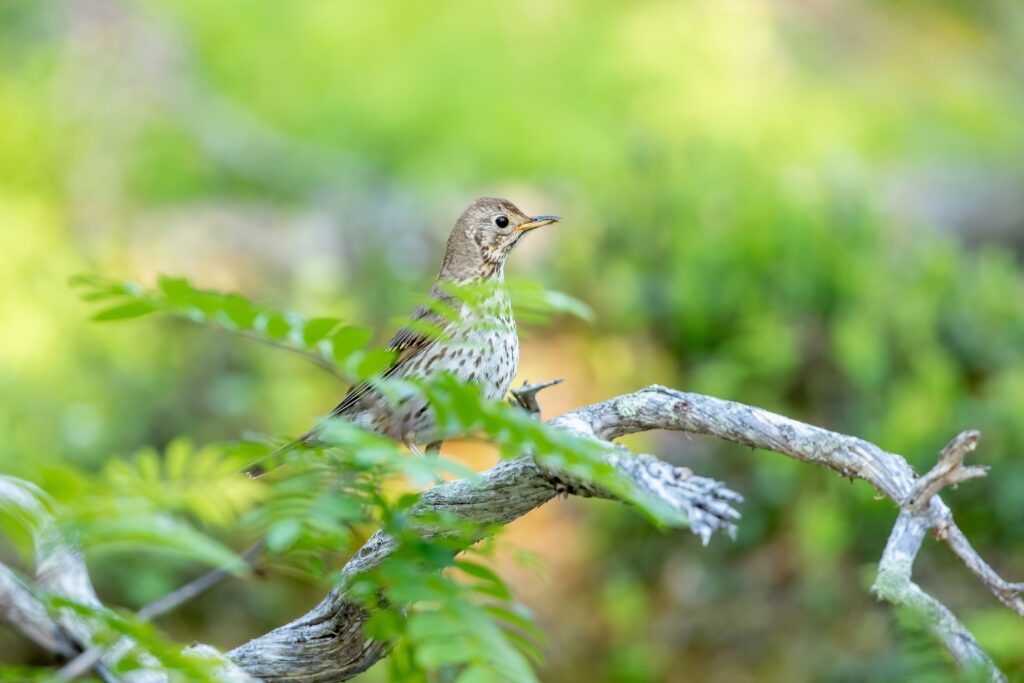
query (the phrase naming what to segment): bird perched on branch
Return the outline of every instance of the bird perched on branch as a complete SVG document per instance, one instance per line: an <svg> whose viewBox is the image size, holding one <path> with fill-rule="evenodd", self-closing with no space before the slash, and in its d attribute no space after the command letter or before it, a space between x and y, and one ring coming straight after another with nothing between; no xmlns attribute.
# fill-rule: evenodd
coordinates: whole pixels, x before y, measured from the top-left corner
<svg viewBox="0 0 1024 683"><path fill-rule="evenodd" d="M506 199L481 198L472 203L458 219L448 239L438 278L430 290L427 302L413 310L408 326L398 331L386 347L395 353L392 363L380 376L384 378L429 380L445 371L461 382L479 384L485 398L495 400L504 397L517 370L519 355L517 330L504 280L504 266L509 255L528 232L559 221L558 215L528 216ZM441 437L427 400L417 395L394 404L367 382L354 385L325 421L267 458L301 444L314 445L329 419L344 418L360 426L402 442L419 454L418 444L427 444L428 451L438 449ZM266 469L259 462L245 470L253 477L261 475ZM460 288L468 288L478 296L465 298L457 295Z"/></svg>

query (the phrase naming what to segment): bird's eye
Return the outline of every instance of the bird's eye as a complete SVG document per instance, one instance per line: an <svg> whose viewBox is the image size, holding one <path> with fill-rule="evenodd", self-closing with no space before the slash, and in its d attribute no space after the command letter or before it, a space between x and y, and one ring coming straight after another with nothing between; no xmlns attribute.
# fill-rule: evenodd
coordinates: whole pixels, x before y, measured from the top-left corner
<svg viewBox="0 0 1024 683"><path fill-rule="evenodd" d="M498 215L494 220L495 224L500 228L506 228L509 224L509 219L503 215Z"/></svg>

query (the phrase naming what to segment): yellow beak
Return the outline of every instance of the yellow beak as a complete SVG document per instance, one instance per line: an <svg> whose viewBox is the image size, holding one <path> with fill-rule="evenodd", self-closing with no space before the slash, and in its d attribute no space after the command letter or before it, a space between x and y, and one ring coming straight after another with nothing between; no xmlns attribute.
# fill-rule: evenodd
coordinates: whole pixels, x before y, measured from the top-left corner
<svg viewBox="0 0 1024 683"><path fill-rule="evenodd" d="M561 217L552 215L544 215L540 216L535 216L531 217L529 222L522 224L515 228L515 231L528 231L536 229L559 221Z"/></svg>

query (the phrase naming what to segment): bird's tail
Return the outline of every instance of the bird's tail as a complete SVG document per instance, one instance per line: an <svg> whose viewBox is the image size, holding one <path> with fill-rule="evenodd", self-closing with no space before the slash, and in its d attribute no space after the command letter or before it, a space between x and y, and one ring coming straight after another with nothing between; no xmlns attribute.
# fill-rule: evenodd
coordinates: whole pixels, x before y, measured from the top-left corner
<svg viewBox="0 0 1024 683"><path fill-rule="evenodd" d="M259 478L279 465L281 460L281 456L299 446L307 446L315 443L321 428L316 427L297 438L255 461L246 467L243 472L253 479Z"/></svg>

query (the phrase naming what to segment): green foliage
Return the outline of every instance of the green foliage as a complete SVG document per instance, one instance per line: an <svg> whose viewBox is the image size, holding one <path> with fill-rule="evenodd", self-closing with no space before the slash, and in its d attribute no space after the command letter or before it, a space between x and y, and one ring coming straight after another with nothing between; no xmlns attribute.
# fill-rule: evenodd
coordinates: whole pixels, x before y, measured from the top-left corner
<svg viewBox="0 0 1024 683"><path fill-rule="evenodd" d="M123 637L131 638L139 644L139 648L133 649L114 666L112 672L116 675L147 668L155 660L159 667L169 672L172 680L178 679L200 683L216 683L223 679L216 674L221 660L204 653L185 652L181 646L168 640L151 624L138 620L131 615L74 601L61 596L43 596L47 605L51 610L71 613L95 626L92 644L110 648Z"/></svg>
<svg viewBox="0 0 1024 683"><path fill-rule="evenodd" d="M395 680L420 680L425 672L455 669L460 671L456 680L536 681L530 662L541 662L538 644L544 640L524 608L515 601L504 581L485 565L466 559L455 559L453 554L479 536L480 529L464 529L464 535L449 533L442 540L423 541L413 529L392 525L387 530L401 540L399 551L388 557L381 566L359 576L348 586L351 596L363 599L369 608L376 607L382 590L393 602L373 615L367 629L374 637L399 643L389 667ZM449 526L459 527L449 519Z"/></svg>
<svg viewBox="0 0 1024 683"><path fill-rule="evenodd" d="M15 683L28 683L38 681L45 681L52 680L52 673L47 670L38 667L6 665L0 668L0 681Z"/></svg>
<svg viewBox="0 0 1024 683"><path fill-rule="evenodd" d="M43 465L37 469L41 485L54 500L60 532L91 551L151 549L183 556L214 566L224 566L241 572L245 567L229 548L202 528L221 529L236 527L241 514L260 502L264 494L260 485L237 474L251 456L249 449L232 445L209 445L195 450L184 438L172 442L163 454L149 448L143 449L130 459L110 460L99 474L90 474L69 466Z"/></svg>
<svg viewBox="0 0 1024 683"><path fill-rule="evenodd" d="M315 359L334 363L355 381L370 381L375 389L399 403L418 394L427 398L443 433L453 435L482 434L501 447L505 456L532 453L545 463L598 485L631 502L665 524L680 523L678 515L629 487L629 482L601 459L608 446L552 429L504 403L484 400L476 386L460 384L445 374L430 383L378 378L390 357L385 351L363 351L352 341L364 341L365 336L359 328L342 326L340 320L321 318L307 319L297 314L277 312L254 303L237 293L226 294L196 289L180 278L162 277L158 289L149 291L131 283L120 283L93 276L77 276L72 283L85 289L82 298L91 303L114 304L93 317L98 321L132 317L117 312L129 309L140 315L158 311L227 329L249 338L272 343L283 342L287 348L311 354ZM538 318L569 311L586 316L586 307L567 296L520 282L514 288L523 307ZM445 289L454 301L476 307L484 305L495 286L486 282L461 285L445 283ZM345 445L357 452L381 453L389 448L368 434L364 441L338 430L337 445ZM460 315L454 305L438 300L425 301L444 320ZM441 330L420 330L441 337Z"/></svg>
<svg viewBox="0 0 1024 683"><path fill-rule="evenodd" d="M427 397L443 434L483 434L490 441L500 447L503 455L510 457L529 453L541 464L566 473L597 486L623 500L632 503L653 521L666 526L683 526L686 521L678 511L669 508L661 501L638 489L603 457L615 451L608 444L574 435L564 430L554 429L506 403L483 400L477 386L460 384L452 376L442 375L429 384L417 382L388 382L392 386L412 387Z"/></svg>
<svg viewBox="0 0 1024 683"><path fill-rule="evenodd" d="M13 477L0 475L0 533L24 556L31 556L36 535L41 532L47 521L47 517L52 513L52 502L48 495L35 484Z"/></svg>
<svg viewBox="0 0 1024 683"><path fill-rule="evenodd" d="M507 285L518 322L535 323L549 322L554 314L566 314L591 323L594 319L593 310L584 302L566 293L547 289L534 280L518 277L512 277L507 279Z"/></svg>
<svg viewBox="0 0 1024 683"><path fill-rule="evenodd" d="M58 468L94 472L113 455L189 433L197 444L233 438L247 429L292 435L331 405L343 388L288 358L176 325L90 326L60 284L73 272L190 272L199 284L254 292L262 300L384 330L428 284L456 210L477 194L506 194L525 210L563 214L563 224L530 236L509 267L584 298L596 311L594 327L562 325L523 348L525 377L566 376L544 405L561 408L657 382L752 403L875 441L926 469L947 437L963 428L982 429L977 456L994 474L944 495L975 545L1002 572L1023 565L1024 448L1021 235L1023 5L1017 0L885 3L535 2L410 3L149 1L103 3L102 19L49 2L8 2L0 7L0 122L0 466L57 492L79 480ZM869 596L851 588L850 574L876 562L894 512L870 490L770 455L652 435L642 445L730 483L747 498L738 542L713 545L700 554L616 506L563 507L523 522L575 575L537 590L540 604L559 597L547 680L657 681L660 664L696 678L837 683L880 679L897 654ZM282 622L311 599L301 582L268 581L257 597L247 592L245 633L238 632L237 595L226 590L165 621L168 629L225 645ZM90 557L115 602L143 601L187 580L194 566L121 553ZM623 574L649 597L651 651L619 650L612 614L589 608L598 588ZM1011 677L1024 671L1002 625L983 619L975 631ZM273 325L276 343L309 351L324 326L295 331L286 319ZM327 333L339 357L359 357L371 338L368 329ZM924 562L932 585L959 585L963 569L944 555ZM263 525L241 530L178 513L233 548ZM109 315L139 315L150 306L124 296L102 307L128 306ZM318 454L294 454L285 472L296 477ZM244 518L273 501L276 482L260 483L265 497ZM26 662L35 654L14 642L12 656ZM793 558L819 563L809 574L795 568Z"/></svg>
<svg viewBox="0 0 1024 683"><path fill-rule="evenodd" d="M105 464L101 477L109 486L111 495L118 497L141 496L161 509L192 514L200 523L212 526L228 526L235 522L238 516L259 502L263 494L262 489L252 481L238 476L239 469L252 458L252 449L242 445L212 445L196 448L184 437L172 441L162 454L152 448L144 448L129 459L112 459Z"/></svg>
<svg viewBox="0 0 1024 683"><path fill-rule="evenodd" d="M368 532L378 527L399 541L398 549L376 568L352 578L344 588L374 613L368 628L371 636L398 644L390 665L395 680L417 680L431 671L458 671L457 681L537 681L531 665L543 661L539 649L543 637L500 576L484 564L460 555L497 529L480 528L449 516L414 514L415 489L449 475L471 479L473 471L446 459L413 458L398 444L339 419L325 425L322 449L293 448L280 454L279 470L257 482L241 474L242 467L266 450L262 444L218 444L196 448L186 438L173 439L162 452L145 447L129 458L109 460L96 476L70 468L41 468L42 480L57 498L56 516L63 533L89 551L157 549L241 572L246 568L213 534L256 535L264 538L273 566L287 574L332 584L332 573ZM381 378L389 354L364 349L369 334L332 318L307 318L253 303L244 296L197 289L181 278L162 277L154 290L88 275L74 278L84 300L105 307L92 318L101 322L132 319L159 311L300 353L377 390L397 402L424 396L437 418L443 434L480 435L494 442L508 457L527 454L635 503L653 519L667 525L685 521L638 491L602 458L609 447L552 428L506 403L485 400L476 386L461 385L449 374L427 383ZM129 635L169 669L199 675L204 667L163 640L152 627L115 614L65 602L57 604L98 621L109 634ZM585 313L586 309L573 299L520 283L518 301L538 319L562 312ZM457 304L482 305L493 291L485 286L447 287ZM449 303L429 301L443 320L460 314ZM13 528L32 528L15 507L5 517ZM382 594L388 605L378 610Z"/></svg>
<svg viewBox="0 0 1024 683"><path fill-rule="evenodd" d="M333 583L333 571L377 527L399 540L399 549L378 566L347 581L345 590L374 613L368 627L371 636L397 644L387 666L394 680L426 680L427 672L442 672L458 681L493 680L536 681L531 665L543 661L538 646L544 639L502 579L487 566L458 556L491 530L474 528L453 518L414 514L415 490L448 475L471 477L473 472L446 460L412 458L397 444L339 419L325 425L323 449L293 448L278 455L280 470L258 483L237 475L240 468L266 448L255 443L195 448L183 438L171 442L163 453L144 448L131 459L110 461L93 481L79 481L80 473L65 471L56 476L61 525L90 549L109 547L148 547L177 552L211 564L243 569L236 557L199 527L262 537L277 571L319 583ZM640 492L604 461L608 446L552 428L504 402L486 401L478 389L444 374L430 382L386 379L379 374L389 361L389 353L366 349L370 333L334 318L309 318L259 305L242 296L197 289L181 278L162 277L156 290L85 275L74 280L86 301L103 305L94 321L127 320L159 311L302 354L353 381L364 381L397 404L419 395L427 400L444 435L480 435L496 445L505 457L529 453L544 465L555 467L631 502L656 523L670 527L686 521ZM554 313L587 314L574 300L519 283L517 301L539 321ZM488 286L447 286L455 305L431 300L425 302L444 321L460 315L454 305L482 306L492 294ZM828 560L836 552L819 550L835 534L820 523L800 535ZM144 647L156 647L170 666L181 666L166 645L147 636ZM906 665L918 671L933 670L933 663L911 657ZM429 327L417 331L443 338L443 332Z"/></svg>
<svg viewBox="0 0 1024 683"><path fill-rule="evenodd" d="M367 328L345 324L341 319L327 317L309 318L256 303L237 293L225 293L195 288L185 278L161 276L155 289L147 289L133 282L122 282L93 275L77 275L71 279L71 285L80 289L82 301L104 306L92 319L99 322L123 321L159 312L200 323L206 323L255 340L311 355L323 366L333 367L350 378L365 379L376 374L390 362L392 354L382 349L369 350L365 348L372 335ZM508 290L518 317L527 321L543 322L558 314L569 314L588 321L592 316L590 309L580 301L564 293L551 291L523 278L510 279ZM443 282L446 291L457 301L474 307L481 305L491 293L492 286L485 283L457 285ZM452 305L435 299L426 298L421 302L444 320L458 319L459 313ZM444 335L434 326L408 321L407 325L416 332L439 338Z"/></svg>
<svg viewBox="0 0 1024 683"><path fill-rule="evenodd" d="M387 362L387 354L362 352L371 335L366 328L344 325L341 320L332 318L309 318L293 313L286 313L254 302L236 293L225 293L195 288L185 278L161 276L155 289L147 289L132 282L122 282L91 275L79 275L71 278L71 284L81 289L81 299L91 303L100 303L105 307L93 316L93 320L104 322L132 319L159 311L199 323L204 323L292 350L310 354L319 359L320 363L349 368L354 375L368 375Z"/></svg>

